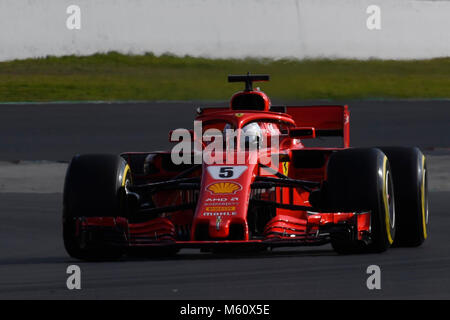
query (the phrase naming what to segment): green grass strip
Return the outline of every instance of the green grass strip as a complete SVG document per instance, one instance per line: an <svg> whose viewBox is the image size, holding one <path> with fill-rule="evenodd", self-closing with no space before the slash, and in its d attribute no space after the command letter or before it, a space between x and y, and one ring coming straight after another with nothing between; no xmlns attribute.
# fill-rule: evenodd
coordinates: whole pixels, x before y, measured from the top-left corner
<svg viewBox="0 0 450 320"><path fill-rule="evenodd" d="M23 101L90 101L94 100L111 101L142 100L227 100L233 92L244 87L240 83L227 84L227 74L260 73L267 73L271 75L271 82L258 84L267 93L274 98L289 100L310 99L387 99L394 98L407 99L450 98L450 58L402 61L392 60L369 60L365 61L336 59L290 60L252 59L214 59L147 54L143 55L126 55L113 52L106 54L97 54L83 57L73 56L41 58L0 62L0 102Z"/></svg>

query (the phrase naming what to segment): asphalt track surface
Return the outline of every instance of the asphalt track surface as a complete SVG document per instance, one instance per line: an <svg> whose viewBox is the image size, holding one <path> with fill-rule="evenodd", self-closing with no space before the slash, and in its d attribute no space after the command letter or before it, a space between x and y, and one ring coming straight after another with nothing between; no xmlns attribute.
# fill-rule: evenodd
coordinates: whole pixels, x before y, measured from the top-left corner
<svg viewBox="0 0 450 320"><path fill-rule="evenodd" d="M70 160L75 153L118 153L126 151L149 151L169 148L168 135L169 130L179 128L192 128L196 108L206 103L192 103L169 103L99 104L0 105L0 160ZM394 145L417 146L426 149L437 147L450 147L450 137L448 133L450 124L450 100L448 101L382 101L350 102L351 145L356 146ZM212 103L213 106L224 106L226 103ZM297 103L299 105L313 103L306 101Z"/></svg>
<svg viewBox="0 0 450 320"><path fill-rule="evenodd" d="M430 193L430 215L429 240L420 248L393 248L382 254L339 256L329 247L277 249L271 252L250 254L216 255L186 249L174 258L145 259L131 258L116 262L90 263L77 261L68 257L63 248L61 236L61 193L0 193L0 299L28 298L45 299L91 299L307 299L403 299L450 298L450 216L448 212L449 191ZM157 103L153 104L73 105L34 105L0 106L0 160L47 160L68 161L74 153L99 152L143 151L167 147L167 133L169 129L192 126L193 107L191 103ZM352 144L358 146L383 145L418 145L429 153L447 153L450 146L449 124L450 120L450 101L386 102L351 102ZM82 289L69 291L66 287L66 268L72 264L80 265L82 272ZM366 268L374 264L381 267L381 290L368 290Z"/></svg>

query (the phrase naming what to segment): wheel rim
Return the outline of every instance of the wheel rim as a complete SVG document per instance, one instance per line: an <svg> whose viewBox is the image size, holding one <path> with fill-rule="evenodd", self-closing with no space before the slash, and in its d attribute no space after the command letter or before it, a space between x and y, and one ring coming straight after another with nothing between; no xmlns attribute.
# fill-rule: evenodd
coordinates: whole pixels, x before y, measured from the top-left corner
<svg viewBox="0 0 450 320"><path fill-rule="evenodd" d="M395 201L393 191L393 184L390 172L388 169L386 172L386 178L385 182L386 184L385 188L386 192L386 197L388 202L389 214L389 223L391 230L395 227Z"/></svg>
<svg viewBox="0 0 450 320"><path fill-rule="evenodd" d="M423 239L427 239L427 228L429 216L428 201L428 197L427 192L428 188L428 176L426 167L425 162L425 157L423 156L422 160L423 176L421 186L421 193L420 191L421 196L420 201L421 201L422 221L423 225L422 227L423 235Z"/></svg>

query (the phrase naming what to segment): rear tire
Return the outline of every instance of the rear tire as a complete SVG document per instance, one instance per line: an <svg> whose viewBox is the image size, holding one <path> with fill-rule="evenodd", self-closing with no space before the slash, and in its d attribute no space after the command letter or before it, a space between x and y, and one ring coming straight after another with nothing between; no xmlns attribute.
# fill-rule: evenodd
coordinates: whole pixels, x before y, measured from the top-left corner
<svg viewBox="0 0 450 320"><path fill-rule="evenodd" d="M425 156L418 148L398 147L381 147L380 149L388 156L392 170L395 192L395 199L397 218L397 231L394 243L395 246L414 247L419 246L427 239L428 211L427 166Z"/></svg>
<svg viewBox="0 0 450 320"><path fill-rule="evenodd" d="M338 253L381 252L386 251L392 244L395 237L395 202L392 178L389 162L386 156L381 150L374 148L366 149L349 149L336 152L330 156L327 169L327 179L324 185L322 198L325 205L330 212L354 212L367 210L371 212L371 230L370 235L371 241L368 245L362 241L352 239L332 238L332 246Z"/></svg>
<svg viewBox="0 0 450 320"><path fill-rule="evenodd" d="M63 204L63 236L65 249L70 256L78 259L87 260L107 260L120 258L124 252L123 248L106 245L83 245L76 233L76 220L80 217L117 217L125 215L124 196L124 186L131 181L131 173L128 165L124 159L119 156L113 155L105 155L89 154L87 155L78 155L73 158L67 170L64 187Z"/></svg>

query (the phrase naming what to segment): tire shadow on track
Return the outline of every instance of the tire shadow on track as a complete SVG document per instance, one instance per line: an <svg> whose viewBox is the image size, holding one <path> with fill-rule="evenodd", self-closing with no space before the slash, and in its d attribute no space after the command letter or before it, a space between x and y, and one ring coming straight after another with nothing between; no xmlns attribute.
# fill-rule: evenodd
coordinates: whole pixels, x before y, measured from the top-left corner
<svg viewBox="0 0 450 320"><path fill-rule="evenodd" d="M81 264L104 263L116 263L139 262L164 261L178 261L201 260L220 260L253 259L281 258L298 257L309 257L332 256L338 255L333 250L291 250L289 251L264 251L256 252L212 253L193 252L191 253L180 253L176 255L166 256L162 255L154 256L150 256L144 253L138 254L128 255L118 260L88 261L77 260L67 256L59 257L14 258L0 259L0 266L27 265L63 264L69 264L74 263Z"/></svg>

